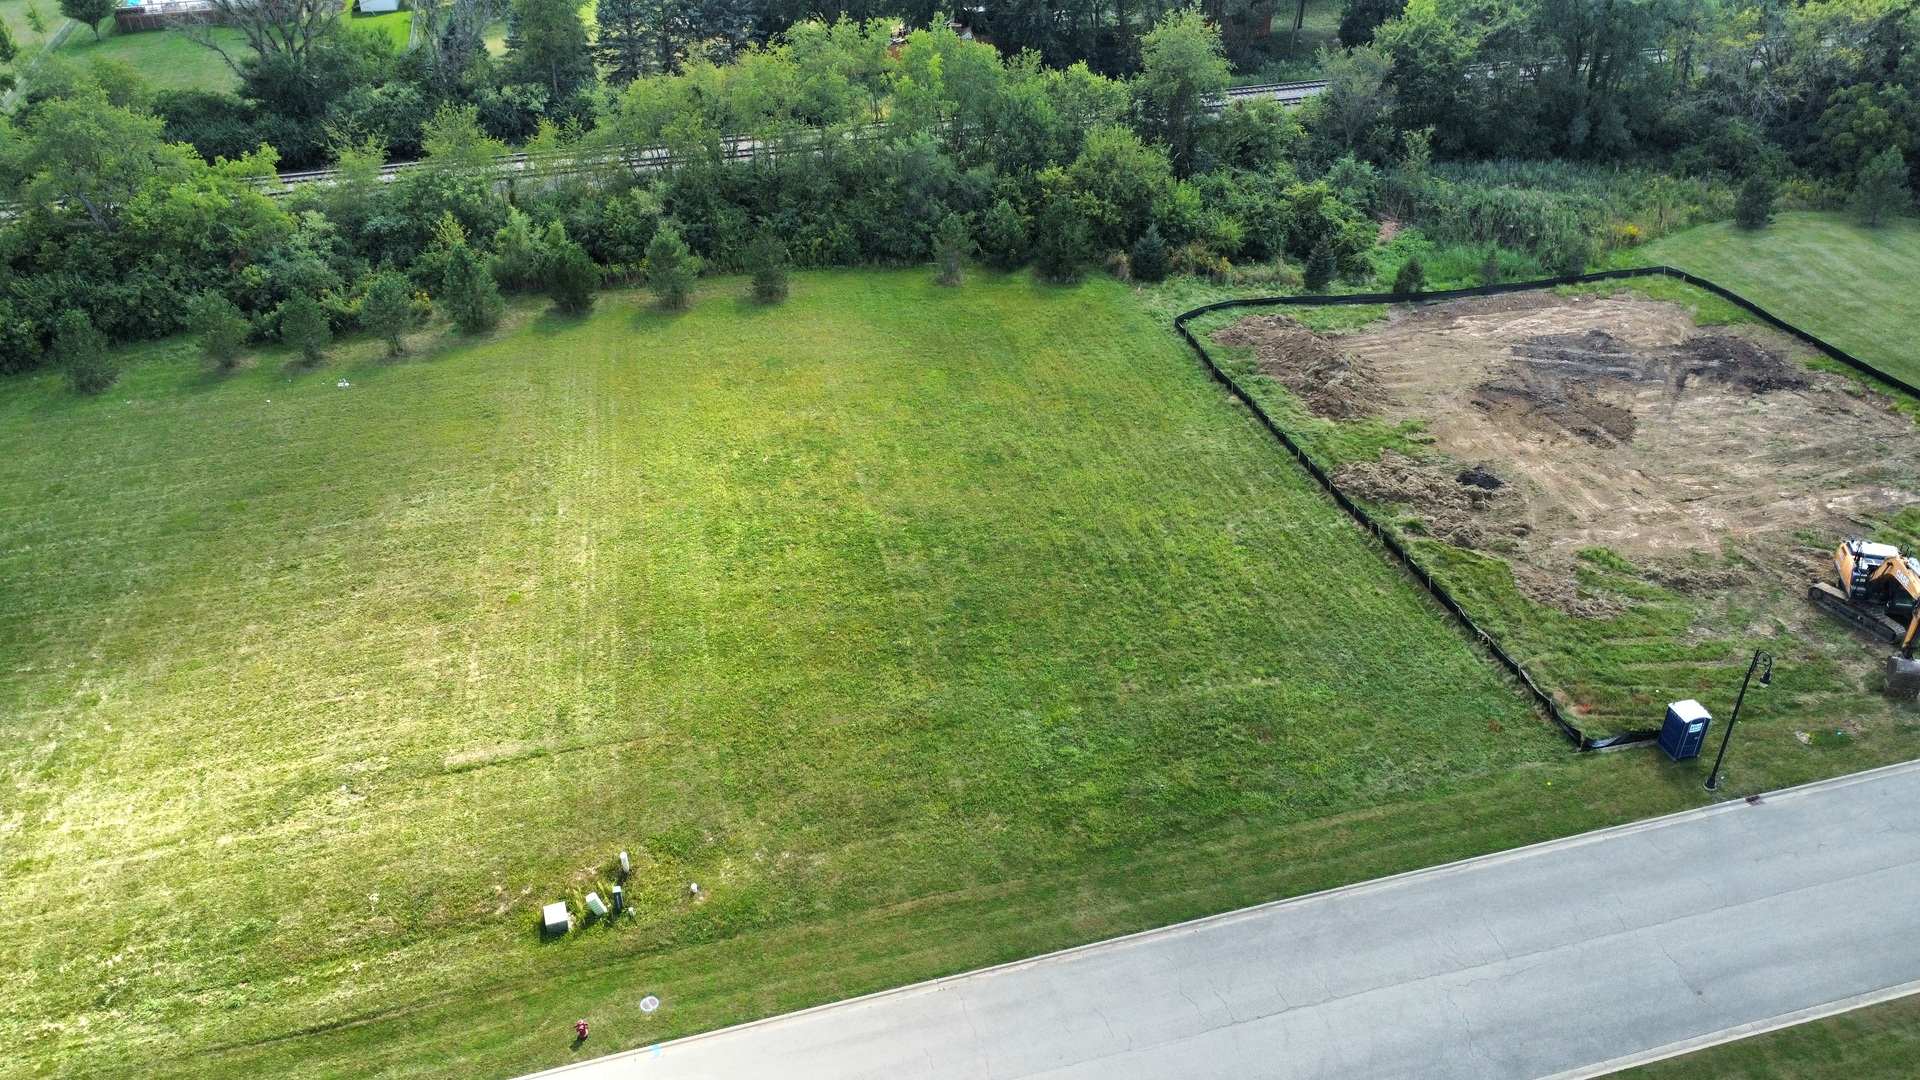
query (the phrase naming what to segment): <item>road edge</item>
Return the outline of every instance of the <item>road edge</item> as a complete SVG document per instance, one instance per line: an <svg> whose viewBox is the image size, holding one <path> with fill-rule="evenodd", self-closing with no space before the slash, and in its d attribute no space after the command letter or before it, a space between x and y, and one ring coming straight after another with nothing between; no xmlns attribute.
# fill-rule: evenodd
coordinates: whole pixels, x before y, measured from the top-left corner
<svg viewBox="0 0 1920 1080"><path fill-rule="evenodd" d="M1254 917L1281 907L1317 902L1344 895L1395 887L1432 876L1448 875L1675 825L1694 820L1842 788L1909 771L1920 771L1920 758L1770 792L1745 799L1733 799L1537 843L1263 903L1025 958L939 977L624 1050L523 1075L517 1080L543 1080L619 1059L661 1054L664 1050L742 1030L800 1019L821 1011L852 1007L890 997L938 992L962 981L1058 962L1080 955L1118 948L1143 939L1177 936ZM1759 1021L1699 1037L1722 1043L1843 1012L1879 1001L1862 1001L1854 1006L1841 1003L1816 1007L1802 1018ZM1620 1058L1538 1080L1589 1080L1642 1062ZM1642 1052L1670 1057L1718 1043L1708 1042L1696 1046L1680 1044ZM1907 994L1920 992L1920 982L1908 984ZM1896 993L1880 1001L1905 995Z"/></svg>
<svg viewBox="0 0 1920 1080"><path fill-rule="evenodd" d="M1594 1080L1633 1068L1827 1018L1860 1009L1893 1001L1920 993L1920 980L1881 989L1763 1020L1755 1021L1592 1065L1555 1073L1536 1080Z"/></svg>

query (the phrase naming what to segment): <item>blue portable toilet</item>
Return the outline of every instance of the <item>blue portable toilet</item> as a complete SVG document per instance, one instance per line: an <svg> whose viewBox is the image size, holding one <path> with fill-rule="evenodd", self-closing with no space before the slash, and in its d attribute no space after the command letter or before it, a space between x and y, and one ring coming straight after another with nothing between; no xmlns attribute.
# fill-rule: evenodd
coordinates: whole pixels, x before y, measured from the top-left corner
<svg viewBox="0 0 1920 1080"><path fill-rule="evenodd" d="M1697 700L1687 699L1669 704L1658 741L1662 750L1675 761L1698 756L1712 718L1706 709Z"/></svg>

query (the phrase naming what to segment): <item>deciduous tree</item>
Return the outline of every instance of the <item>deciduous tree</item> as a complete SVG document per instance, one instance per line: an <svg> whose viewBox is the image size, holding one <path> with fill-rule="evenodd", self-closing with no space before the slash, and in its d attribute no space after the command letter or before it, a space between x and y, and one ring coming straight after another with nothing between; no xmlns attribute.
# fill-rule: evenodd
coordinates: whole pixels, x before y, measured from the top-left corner
<svg viewBox="0 0 1920 1080"><path fill-rule="evenodd" d="M1194 8L1183 8L1170 13L1141 39L1143 69L1133 87L1148 133L1161 139L1167 146L1174 168L1184 176L1194 165L1194 150L1216 99L1225 92L1232 73L1223 50L1219 31Z"/></svg>
<svg viewBox="0 0 1920 1080"><path fill-rule="evenodd" d="M100 24L111 18L117 5L116 0L60 0L59 9L63 15L89 27L96 42L100 40Z"/></svg>

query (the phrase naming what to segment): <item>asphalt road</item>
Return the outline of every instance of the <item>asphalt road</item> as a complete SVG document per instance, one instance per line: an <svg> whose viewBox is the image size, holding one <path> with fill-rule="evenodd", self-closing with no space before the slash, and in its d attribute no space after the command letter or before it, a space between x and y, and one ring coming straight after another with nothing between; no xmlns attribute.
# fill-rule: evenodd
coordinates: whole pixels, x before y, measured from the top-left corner
<svg viewBox="0 0 1920 1080"><path fill-rule="evenodd" d="M539 1074L573 1080L625 1078L1091 1078L1095 1080L1178 1077L1572 1079L1920 989L1920 762L1767 795L1759 804L1735 802L1276 903L619 1054Z"/></svg>

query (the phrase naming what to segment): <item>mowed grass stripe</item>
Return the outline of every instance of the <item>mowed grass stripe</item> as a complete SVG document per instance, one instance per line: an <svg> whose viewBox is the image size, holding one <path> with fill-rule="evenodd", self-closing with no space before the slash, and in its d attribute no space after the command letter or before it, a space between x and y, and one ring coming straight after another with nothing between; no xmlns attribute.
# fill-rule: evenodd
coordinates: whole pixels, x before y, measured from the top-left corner
<svg viewBox="0 0 1920 1080"><path fill-rule="evenodd" d="M0 664L5 663L0 905L19 929L0 948L0 1060L139 1072L338 1023L511 993L569 1008L583 971L646 982L682 1005L680 1024L718 1022L749 1001L792 1003L875 975L817 973L820 926L874 926L863 914L1003 888L1050 927L1114 925L1058 920L1048 903L1134 910L1099 896L1116 853L1169 848L1195 829L1250 837L1308 818L1471 785L1564 748L1267 438L1113 282L1060 291L997 277L942 291L915 272L800 275L791 303L763 310L719 292L674 317L614 294L586 321L527 316L495 339L403 360L291 372L273 360L225 381L198 375L181 346L159 347L103 400L72 401L49 376L0 386ZM532 929L538 903L583 892L618 849L636 853L638 919L542 947ZM770 934L780 942L772 997L726 988L701 1004L709 945ZM408 1070L497 1072L540 1060L522 1036L489 1025L472 1056L416 1054ZM325 1041L275 1059L272 1072L327 1072ZM1198 862L1236 900L1257 868ZM1087 896L1032 890L1093 873Z"/></svg>

